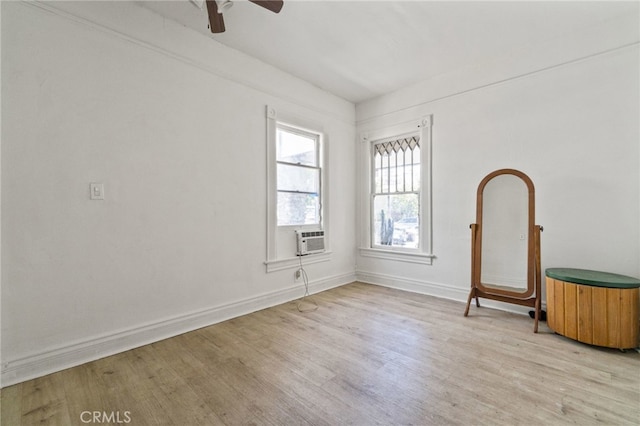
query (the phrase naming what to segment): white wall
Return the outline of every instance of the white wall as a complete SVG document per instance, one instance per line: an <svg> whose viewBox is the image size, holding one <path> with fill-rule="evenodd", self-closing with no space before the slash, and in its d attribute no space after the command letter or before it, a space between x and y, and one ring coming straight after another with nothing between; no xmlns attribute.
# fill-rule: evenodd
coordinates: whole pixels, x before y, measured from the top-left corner
<svg viewBox="0 0 640 426"><path fill-rule="evenodd" d="M354 281L354 165L355 106L128 2L90 2L43 4L2 2L2 381L3 386L301 296L305 288L294 282L293 269L266 273L266 104L322 124L329 137L329 212L331 219L331 260L308 266L312 292ZM105 183L105 201L89 201L89 182Z"/></svg>
<svg viewBox="0 0 640 426"><path fill-rule="evenodd" d="M536 223L544 226L542 237L542 267L571 267L601 270L640 277L640 156L638 16L617 19L517 52L426 81L357 106L358 132L365 132L433 114L433 245L436 258L431 266L375 259L358 255L358 276L360 280L466 301L470 282L470 223L475 222L476 189L483 177L498 168L514 168L523 171L533 180L536 190Z"/></svg>

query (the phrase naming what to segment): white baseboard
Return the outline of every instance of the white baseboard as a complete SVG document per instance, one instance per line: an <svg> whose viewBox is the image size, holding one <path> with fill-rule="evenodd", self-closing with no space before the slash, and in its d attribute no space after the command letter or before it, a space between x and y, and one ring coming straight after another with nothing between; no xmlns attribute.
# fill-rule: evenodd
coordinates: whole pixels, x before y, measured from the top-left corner
<svg viewBox="0 0 640 426"><path fill-rule="evenodd" d="M101 336L47 349L24 357L3 362L0 374L0 387L4 387L39 377L162 340L246 314L300 298L304 293L304 288L299 284L287 288L267 293L235 302L213 307L203 310L160 320L152 323L140 325ZM356 281L355 273L348 273L309 282L309 293L316 293Z"/></svg>
<svg viewBox="0 0 640 426"><path fill-rule="evenodd" d="M466 304L470 289L457 287L450 285L406 278L374 272L362 271L357 271L356 274L358 281L411 292L462 302ZM487 299L481 299L481 303L483 307L495 309L526 315L532 309L527 307L499 302ZM542 309L546 309L546 304L543 298L542 305ZM473 302L471 307L476 308ZM469 315L473 315L472 310Z"/></svg>
<svg viewBox="0 0 640 426"><path fill-rule="evenodd" d="M469 290L445 284L435 283L430 282L374 272L362 271L356 271L357 280L365 283L374 284L406 291L434 296L447 299L466 302L468 296Z"/></svg>

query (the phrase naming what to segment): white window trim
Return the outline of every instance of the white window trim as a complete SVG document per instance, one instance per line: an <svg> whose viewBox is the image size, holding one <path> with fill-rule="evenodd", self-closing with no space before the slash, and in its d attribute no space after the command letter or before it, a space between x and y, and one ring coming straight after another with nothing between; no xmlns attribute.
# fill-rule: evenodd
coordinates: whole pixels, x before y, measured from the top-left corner
<svg viewBox="0 0 640 426"><path fill-rule="evenodd" d="M295 237L294 230L303 229L314 230L320 227L325 231L325 242L326 252L304 256L304 264L323 262L331 259L329 221L328 164L326 160L328 156L328 141L322 125L299 116L278 110L271 106L266 106L267 136L267 223L267 244L265 265L268 272L294 268L299 267L299 259L294 252L288 253L282 253L278 246L279 231L291 232L292 242ZM308 132L320 135L319 147L321 174L321 225L277 226L277 173L276 134L278 122L282 124Z"/></svg>
<svg viewBox="0 0 640 426"><path fill-rule="evenodd" d="M432 226L432 135L433 117L429 115L416 120L380 129L364 132L360 135L361 169L361 209L360 246L359 251L360 255L390 260L424 264L430 265L435 257L432 250L433 239ZM421 156L420 231L420 247L416 249L386 247L382 248L373 246L371 240L371 205L372 175L371 146L374 141L410 134L418 133L420 137Z"/></svg>

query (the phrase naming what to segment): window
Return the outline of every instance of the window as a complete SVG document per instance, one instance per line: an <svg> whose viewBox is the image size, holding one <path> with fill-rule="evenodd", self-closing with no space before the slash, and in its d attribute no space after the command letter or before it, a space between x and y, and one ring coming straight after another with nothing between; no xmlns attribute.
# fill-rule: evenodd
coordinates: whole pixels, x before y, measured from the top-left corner
<svg viewBox="0 0 640 426"><path fill-rule="evenodd" d="M434 257L432 253L431 196L431 156L432 116L428 115L417 120L374 130L364 130L361 134L361 206L360 247L359 252L363 256L414 263L431 264Z"/></svg>
<svg viewBox="0 0 640 426"><path fill-rule="evenodd" d="M389 246L411 248L418 248L420 240L420 195L421 171L420 138L418 134L402 138L373 143L372 167L373 175L371 180L373 184L371 217L372 229L372 246Z"/></svg>
<svg viewBox="0 0 640 426"><path fill-rule="evenodd" d="M319 135L278 123L276 131L277 191L277 226L321 225L321 170L319 158Z"/></svg>

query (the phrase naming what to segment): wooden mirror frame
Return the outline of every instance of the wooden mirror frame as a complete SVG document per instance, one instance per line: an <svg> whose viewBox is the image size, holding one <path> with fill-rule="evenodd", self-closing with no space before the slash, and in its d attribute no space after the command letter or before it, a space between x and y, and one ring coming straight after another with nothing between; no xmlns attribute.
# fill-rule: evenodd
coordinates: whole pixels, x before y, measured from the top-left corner
<svg viewBox="0 0 640 426"><path fill-rule="evenodd" d="M530 178L522 172L514 169L501 169L488 174L480 183L477 190L476 223L470 224L471 232L472 259L471 266L471 290L469 294L464 315L468 316L470 306L472 299L476 298L476 306L480 307L479 299L480 297L534 308L534 333L537 333L541 307L541 278L540 255L540 234L543 228L535 223L535 188ZM512 175L521 179L526 185L528 192L528 208L527 231L528 235L527 260L527 287L524 292L486 286L481 281L483 203L483 195L485 187L493 178L503 175Z"/></svg>

